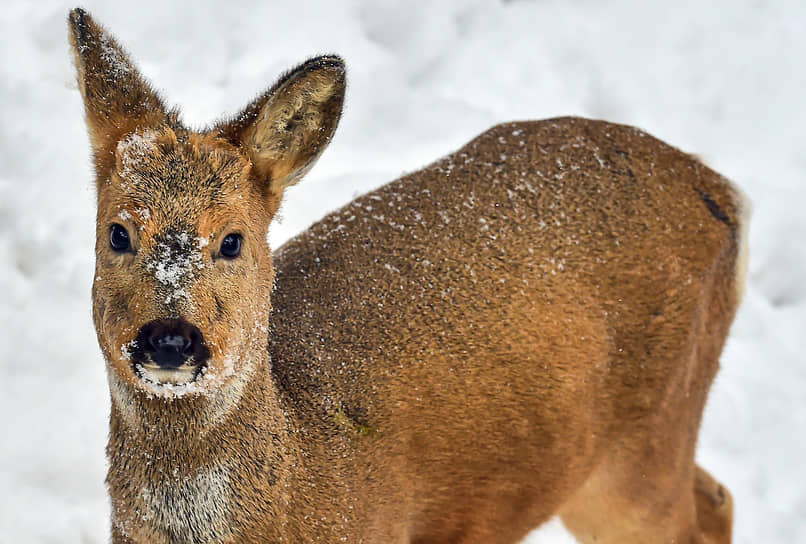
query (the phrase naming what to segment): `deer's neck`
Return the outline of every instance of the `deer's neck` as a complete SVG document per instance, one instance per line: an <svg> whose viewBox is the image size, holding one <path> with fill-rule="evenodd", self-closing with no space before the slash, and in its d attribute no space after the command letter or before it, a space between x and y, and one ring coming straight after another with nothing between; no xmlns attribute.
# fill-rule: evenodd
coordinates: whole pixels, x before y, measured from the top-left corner
<svg viewBox="0 0 806 544"><path fill-rule="evenodd" d="M268 359L264 360L239 384L237 375L226 387L212 394L189 396L170 400L153 397L117 382L110 370L112 401L110 437L107 451L110 462L108 480L113 506L113 520L117 528L125 534L136 534L148 541L195 541L196 535L211 541L231 541L234 524L248 524L249 510L266 513L281 503L288 486L289 468L295 464L292 436L272 380ZM268 517L276 521L279 534L284 522L281 511Z"/></svg>

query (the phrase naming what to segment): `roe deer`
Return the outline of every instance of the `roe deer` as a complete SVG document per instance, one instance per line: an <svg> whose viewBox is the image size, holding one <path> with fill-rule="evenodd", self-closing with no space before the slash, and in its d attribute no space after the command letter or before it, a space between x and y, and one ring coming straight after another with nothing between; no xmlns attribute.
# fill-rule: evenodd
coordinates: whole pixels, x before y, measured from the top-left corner
<svg viewBox="0 0 806 544"><path fill-rule="evenodd" d="M729 492L693 462L702 409L745 282L747 206L730 182L692 157L634 128L576 117L495 125L456 152L334 211L271 255L265 237L285 191L310 169L337 129L345 92L345 65L336 55L313 58L288 72L235 117L199 131L189 130L143 79L116 41L83 10L71 11L69 27L97 176L97 264L93 290L94 320L111 390L108 487L111 497L113 543L515 543L554 514L584 543L728 543L733 507Z"/></svg>

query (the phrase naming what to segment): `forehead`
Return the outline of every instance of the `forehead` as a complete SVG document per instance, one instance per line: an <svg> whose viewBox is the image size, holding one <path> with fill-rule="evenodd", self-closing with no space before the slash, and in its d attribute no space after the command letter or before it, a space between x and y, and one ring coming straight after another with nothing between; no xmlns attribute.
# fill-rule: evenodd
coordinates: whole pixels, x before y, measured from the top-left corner
<svg viewBox="0 0 806 544"><path fill-rule="evenodd" d="M131 134L119 143L116 150L116 179L111 183L112 191L122 202L157 218L161 216L165 219L178 216L186 220L197 218L205 211L215 211L218 207L234 204L249 186L246 182L248 162L235 152L195 134L179 137L171 130L158 131L149 130Z"/></svg>

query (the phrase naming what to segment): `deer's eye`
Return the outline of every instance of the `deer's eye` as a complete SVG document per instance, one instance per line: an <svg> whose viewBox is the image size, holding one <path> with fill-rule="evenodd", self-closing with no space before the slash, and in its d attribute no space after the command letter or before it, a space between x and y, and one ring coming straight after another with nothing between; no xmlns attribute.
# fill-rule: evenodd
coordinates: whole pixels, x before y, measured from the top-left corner
<svg viewBox="0 0 806 544"><path fill-rule="evenodd" d="M240 255L242 243L242 235L235 233L233 233L228 235L223 239L220 250L222 256L229 259L234 259Z"/></svg>
<svg viewBox="0 0 806 544"><path fill-rule="evenodd" d="M110 245L113 250L120 253L128 251L131 249L130 237L126 229L121 224L113 224L110 228Z"/></svg>

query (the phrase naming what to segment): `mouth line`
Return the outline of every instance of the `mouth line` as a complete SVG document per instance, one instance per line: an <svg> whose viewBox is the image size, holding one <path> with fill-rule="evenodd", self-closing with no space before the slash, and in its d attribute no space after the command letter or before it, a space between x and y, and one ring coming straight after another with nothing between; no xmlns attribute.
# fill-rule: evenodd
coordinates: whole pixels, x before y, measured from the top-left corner
<svg viewBox="0 0 806 544"><path fill-rule="evenodd" d="M150 385L187 385L194 382L202 376L207 367L206 364L198 364L186 363L175 368L167 369L153 363L138 361L133 364L133 369L136 376L144 382Z"/></svg>

